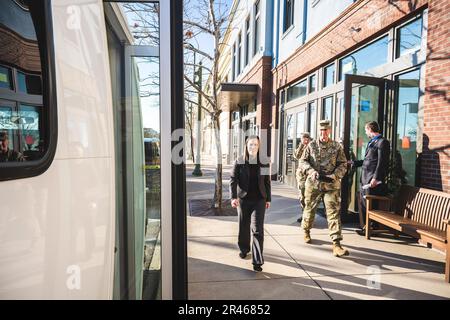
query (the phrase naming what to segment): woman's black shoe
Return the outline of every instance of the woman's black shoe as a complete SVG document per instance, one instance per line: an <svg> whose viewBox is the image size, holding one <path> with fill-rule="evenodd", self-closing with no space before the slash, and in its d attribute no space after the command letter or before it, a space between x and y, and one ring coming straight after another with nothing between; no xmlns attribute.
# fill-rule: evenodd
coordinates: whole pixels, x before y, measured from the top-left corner
<svg viewBox="0 0 450 320"><path fill-rule="evenodd" d="M262 269L261 265L253 265L253 270L259 272L263 271L262 270Z"/></svg>
<svg viewBox="0 0 450 320"><path fill-rule="evenodd" d="M240 258L245 259L247 255L247 253L240 252L239 255Z"/></svg>

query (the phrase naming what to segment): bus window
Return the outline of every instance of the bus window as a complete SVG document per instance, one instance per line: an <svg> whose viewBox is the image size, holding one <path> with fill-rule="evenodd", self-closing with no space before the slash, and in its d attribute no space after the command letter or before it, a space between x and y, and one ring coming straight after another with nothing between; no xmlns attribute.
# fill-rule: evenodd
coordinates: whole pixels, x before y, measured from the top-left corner
<svg viewBox="0 0 450 320"><path fill-rule="evenodd" d="M49 102L55 99L48 94L48 90L51 86L47 83L49 78L52 56L48 49L48 40L52 38L51 31L51 24L46 24L46 19L49 15L47 10L50 1L40 0L36 1L26 0L6 0L1 2L0 9L0 35L2 46L5 50L0 50L0 180L12 179L36 175L42 173L50 165L56 146L56 137L50 142L50 134L56 132L56 120L55 105ZM43 158L52 149L52 156ZM41 159L45 162L43 167Z"/></svg>

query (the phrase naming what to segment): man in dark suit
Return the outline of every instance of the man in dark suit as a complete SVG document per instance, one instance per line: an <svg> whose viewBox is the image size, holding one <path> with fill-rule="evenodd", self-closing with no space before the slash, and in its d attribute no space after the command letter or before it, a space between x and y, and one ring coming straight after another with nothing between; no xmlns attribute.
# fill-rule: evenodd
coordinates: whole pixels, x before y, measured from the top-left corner
<svg viewBox="0 0 450 320"><path fill-rule="evenodd" d="M388 191L385 182L388 172L390 152L390 144L388 140L382 137L378 123L374 121L372 121L365 124L365 131L370 140L367 145L364 160L349 161L351 164L356 167L362 166L362 170L360 192L359 204L362 215L361 225L365 225L366 217L366 201L364 197L366 195L386 195ZM365 233L365 226L361 230L357 230L357 234L364 235Z"/></svg>

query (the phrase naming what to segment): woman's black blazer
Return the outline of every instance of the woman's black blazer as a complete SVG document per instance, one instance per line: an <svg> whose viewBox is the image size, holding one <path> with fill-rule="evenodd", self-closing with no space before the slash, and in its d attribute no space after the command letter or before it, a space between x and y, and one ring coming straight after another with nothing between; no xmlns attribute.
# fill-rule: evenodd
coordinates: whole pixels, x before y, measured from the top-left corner
<svg viewBox="0 0 450 320"><path fill-rule="evenodd" d="M232 199L243 198L246 196L249 189L250 169L249 164L244 162L242 159L238 159L234 164L231 174L230 181L230 193ZM271 177L269 174L261 175L261 168L265 168L270 169L268 165L264 165L262 163L258 169L258 183L259 189L262 195L266 202L271 202ZM271 171L267 169L268 173Z"/></svg>

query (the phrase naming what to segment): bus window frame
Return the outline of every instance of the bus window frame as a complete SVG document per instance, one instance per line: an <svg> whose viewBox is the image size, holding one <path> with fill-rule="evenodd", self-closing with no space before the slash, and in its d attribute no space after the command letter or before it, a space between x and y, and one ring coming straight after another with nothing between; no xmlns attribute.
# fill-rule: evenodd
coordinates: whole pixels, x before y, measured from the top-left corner
<svg viewBox="0 0 450 320"><path fill-rule="evenodd" d="M44 138L48 141L46 145L46 149L42 157L37 160L21 162L10 162L0 163L0 181L12 180L33 177L43 174L50 166L53 161L56 151L58 131L57 114L55 57L53 38L53 25L51 4L51 0L41 0L38 6L41 8L43 15L39 15L36 25L44 28L41 32L44 36L44 47L39 48L41 57L42 73L43 104L47 109L44 120L47 124L46 128L43 132Z"/></svg>

